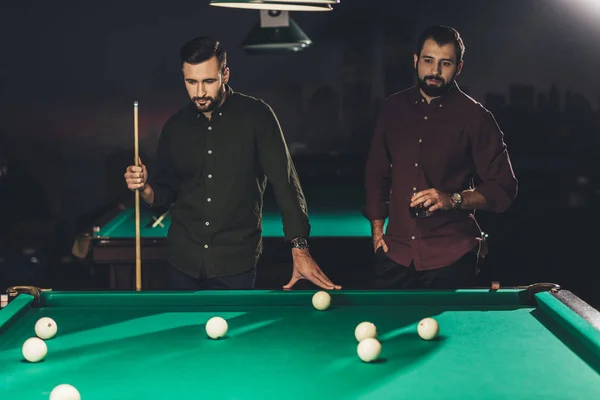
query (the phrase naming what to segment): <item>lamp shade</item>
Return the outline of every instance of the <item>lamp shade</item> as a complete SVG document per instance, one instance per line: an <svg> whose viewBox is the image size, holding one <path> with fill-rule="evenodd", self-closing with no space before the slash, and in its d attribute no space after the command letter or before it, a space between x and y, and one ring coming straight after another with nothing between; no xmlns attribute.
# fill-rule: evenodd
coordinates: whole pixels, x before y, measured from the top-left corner
<svg viewBox="0 0 600 400"><path fill-rule="evenodd" d="M211 0L209 5L219 7L245 9L260 10L294 11L309 11L314 12L331 11L332 9L331 4L336 4L335 0L296 1L288 0L272 0Z"/></svg>
<svg viewBox="0 0 600 400"><path fill-rule="evenodd" d="M286 11L279 11L272 10L268 11L261 11L261 21L254 26L245 39L242 45L246 53L251 54L270 54L291 53L303 50L312 44L311 40L288 14Z"/></svg>

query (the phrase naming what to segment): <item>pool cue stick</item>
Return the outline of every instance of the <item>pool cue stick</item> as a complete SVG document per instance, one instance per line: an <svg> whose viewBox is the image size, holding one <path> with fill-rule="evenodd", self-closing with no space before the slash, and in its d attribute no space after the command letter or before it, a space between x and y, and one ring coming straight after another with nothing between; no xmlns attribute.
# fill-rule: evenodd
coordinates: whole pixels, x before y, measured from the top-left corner
<svg viewBox="0 0 600 400"><path fill-rule="evenodd" d="M159 225L164 226L161 224L164 219L169 212L171 210L169 209L159 216L151 226L152 228L156 228Z"/></svg>
<svg viewBox="0 0 600 400"><path fill-rule="evenodd" d="M136 291L141 291L141 254L140 231L140 194L139 188L135 190L135 216L136 262ZM139 147L138 116L138 102L134 100L134 160L135 166L139 166Z"/></svg>

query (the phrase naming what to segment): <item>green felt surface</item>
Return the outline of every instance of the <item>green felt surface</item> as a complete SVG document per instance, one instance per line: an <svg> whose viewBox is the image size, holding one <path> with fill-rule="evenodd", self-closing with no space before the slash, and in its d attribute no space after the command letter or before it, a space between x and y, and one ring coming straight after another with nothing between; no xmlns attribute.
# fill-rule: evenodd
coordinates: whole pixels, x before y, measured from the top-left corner
<svg viewBox="0 0 600 400"><path fill-rule="evenodd" d="M333 294L333 306L325 312L314 311L311 304L312 292L271 292L267 291L180 293L45 293L40 307L29 307L30 296L21 295L0 313L0 392L3 398L47 399L51 388L61 383L71 383L79 389L84 399L156 399L181 398L258 399L567 399L599 398L600 394L600 376L597 371L599 334L560 302L555 303L549 293L538 294L544 307L522 305L517 291L504 290L494 293L481 290L467 290L456 292L341 292ZM45 315L54 318L60 327L57 336L47 341L49 352L45 360L36 364L23 362L20 348L25 339L32 336L35 321ZM361 362L356 355L355 326L364 320L376 323L383 348L381 359L372 365ZM215 341L204 336L204 323L215 314L228 319L229 331L226 339ZM422 317L435 317L441 325L441 335L436 341L422 341L416 333L416 325Z"/></svg>

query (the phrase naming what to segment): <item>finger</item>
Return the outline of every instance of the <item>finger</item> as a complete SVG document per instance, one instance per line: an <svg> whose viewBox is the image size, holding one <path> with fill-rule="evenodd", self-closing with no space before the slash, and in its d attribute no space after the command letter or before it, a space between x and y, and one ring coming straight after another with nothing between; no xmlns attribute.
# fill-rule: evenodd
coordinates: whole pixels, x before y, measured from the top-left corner
<svg viewBox="0 0 600 400"><path fill-rule="evenodd" d="M126 175L126 180L134 182L142 182L144 177L144 175L140 173L131 173Z"/></svg>
<svg viewBox="0 0 600 400"><path fill-rule="evenodd" d="M138 165L141 167L145 166L144 165L142 162L140 157L138 155Z"/></svg>
<svg viewBox="0 0 600 400"><path fill-rule="evenodd" d="M305 278L309 280L314 283L317 283L314 281L320 281L321 283L322 284L318 286L327 285L331 287L334 285L333 284L329 282L330 283L326 282L329 281L320 268L316 265L314 269L312 271L305 275Z"/></svg>
<svg viewBox="0 0 600 400"><path fill-rule="evenodd" d="M413 197L419 197L426 196L431 194L436 190L434 189L426 189L421 191L420 191L416 193Z"/></svg>
<svg viewBox="0 0 600 400"><path fill-rule="evenodd" d="M384 252L387 253L388 251L388 247L386 243L384 241L383 246Z"/></svg>
<svg viewBox="0 0 600 400"><path fill-rule="evenodd" d="M292 277L290 280L287 284L283 286L283 289L290 289L298 282L299 278L299 276L295 274L294 273Z"/></svg>
<svg viewBox="0 0 600 400"><path fill-rule="evenodd" d="M427 210L430 212L432 212L442 209L442 203L438 203L434 205Z"/></svg>
<svg viewBox="0 0 600 400"><path fill-rule="evenodd" d="M333 283L328 283L324 280L317 274L313 274L310 276L306 278L314 284L324 289L333 289L334 287Z"/></svg>
<svg viewBox="0 0 600 400"><path fill-rule="evenodd" d="M421 199L428 194L421 192L419 192L417 193L411 197L411 204Z"/></svg>
<svg viewBox="0 0 600 400"><path fill-rule="evenodd" d="M413 198L410 204L411 207L415 207L423 203L429 199L431 195L427 194L422 196L421 196L418 198Z"/></svg>
<svg viewBox="0 0 600 400"><path fill-rule="evenodd" d="M323 282L328 285L332 288L336 289L340 289L342 287L339 285L337 285L333 283L321 269L317 269L316 274L321 280Z"/></svg>
<svg viewBox="0 0 600 400"><path fill-rule="evenodd" d="M434 199L429 198L423 203L422 204L424 208L428 208L434 205L435 205L439 204L435 202Z"/></svg>

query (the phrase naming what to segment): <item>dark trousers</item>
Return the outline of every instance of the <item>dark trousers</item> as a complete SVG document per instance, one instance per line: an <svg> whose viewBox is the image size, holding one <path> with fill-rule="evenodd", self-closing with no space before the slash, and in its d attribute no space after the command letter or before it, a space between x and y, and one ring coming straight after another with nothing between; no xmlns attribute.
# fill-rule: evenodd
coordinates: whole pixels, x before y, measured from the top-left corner
<svg viewBox="0 0 600 400"><path fill-rule="evenodd" d="M374 260L372 287L374 289L455 289L470 287L475 284L478 256L476 250L466 254L456 262L448 266L431 270L417 271L416 270L413 262L407 267L399 264L389 258L381 246L375 253Z"/></svg>
<svg viewBox="0 0 600 400"><path fill-rule="evenodd" d="M240 274L230 276L213 278L196 278L183 273L173 266L169 266L167 273L167 285L169 290L225 290L248 289L253 289L255 284L256 274L256 268Z"/></svg>

